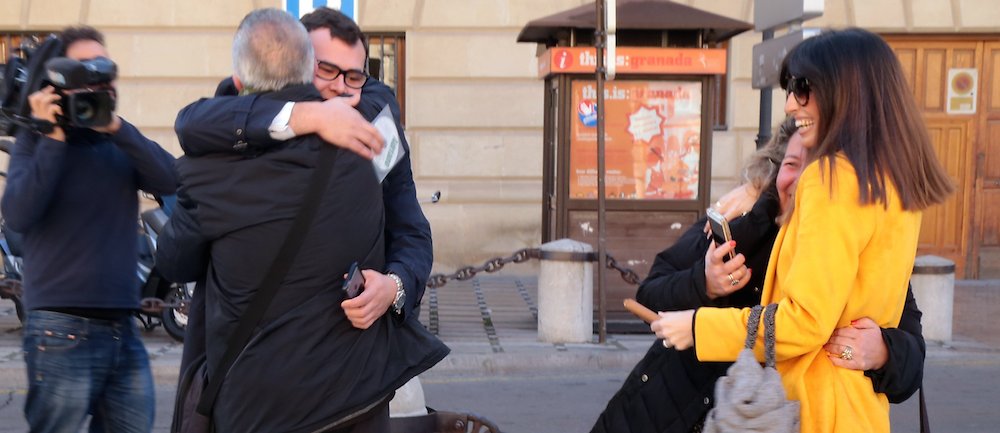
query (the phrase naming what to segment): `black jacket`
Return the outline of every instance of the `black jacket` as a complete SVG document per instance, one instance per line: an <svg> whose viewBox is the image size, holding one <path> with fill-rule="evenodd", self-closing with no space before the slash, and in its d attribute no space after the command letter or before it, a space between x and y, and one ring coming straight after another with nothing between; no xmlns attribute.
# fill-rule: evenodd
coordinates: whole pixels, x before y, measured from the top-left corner
<svg viewBox="0 0 1000 433"><path fill-rule="evenodd" d="M393 91L380 81L372 78L365 82L357 109L367 120L372 121L385 106L389 107L396 121L399 134L405 154L382 183L384 205L386 210L385 233L386 270L400 276L406 291L404 314L417 314L416 309L420 303L433 262L433 251L430 225L417 200L411 165L410 148L400 122L400 109ZM234 154L244 156L259 155L283 143L269 137L268 127L288 100L253 95L241 96L218 96L214 98L204 98L182 109L175 122L175 128L181 147L187 156L200 156L212 154ZM220 86L220 91L225 92L225 80Z"/></svg>
<svg viewBox="0 0 1000 433"><path fill-rule="evenodd" d="M665 348L657 340L628 376L622 387L611 399L592 429L592 433L687 433L702 419L714 403L714 391L716 380L724 374L731 363L699 362L693 350L680 351ZM703 231L706 219L696 222L674 245L658 254L649 275L641 284L637 296L639 302L656 311L693 309L703 306L721 306L744 307L760 304L760 292L768 260L778 229L774 221L779 209L773 188L762 196L748 214L731 222L730 226L739 252L745 254L747 266L754 270L750 283L740 290L726 297L709 300L705 291L704 257L710 242ZM905 401L921 384L924 354L924 344L919 323L920 315L910 290L899 329L883 329L883 336L889 348L889 360L881 370L865 372L872 378L875 391L887 393L891 402Z"/></svg>
<svg viewBox="0 0 1000 433"><path fill-rule="evenodd" d="M345 296L339 288L350 263L358 260L365 268L384 269L384 231L382 191L370 162L350 152L340 150L318 212L295 261L256 332L230 370L224 373L214 370L244 309L269 267L302 202L320 148L327 145L314 136L296 138L252 159L236 154L216 154L179 160L178 168L182 181L177 207L159 242L156 262L167 278L185 281L202 274L208 262L205 287L205 331L209 380L224 380L212 417L219 432L267 431L280 432L320 432L388 398L396 388L439 361L449 352L446 346L424 330L413 314L402 318L387 313L367 330L355 329L339 306ZM312 86L300 86L260 96L278 101L315 99L318 95Z"/></svg>

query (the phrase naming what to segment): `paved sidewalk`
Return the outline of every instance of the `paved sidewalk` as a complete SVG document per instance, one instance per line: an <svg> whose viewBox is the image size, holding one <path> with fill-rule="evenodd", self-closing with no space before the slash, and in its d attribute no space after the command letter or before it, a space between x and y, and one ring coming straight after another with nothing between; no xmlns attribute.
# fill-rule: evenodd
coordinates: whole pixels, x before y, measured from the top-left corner
<svg viewBox="0 0 1000 433"><path fill-rule="evenodd" d="M488 375L518 372L536 372L618 368L632 365L640 359L653 340L650 334L626 335L610 334L606 344L588 344L553 344L538 342L536 333L537 311L535 301L537 297L536 276L519 276L490 275L466 281L453 281L441 288L427 290L420 320L451 347L452 354L426 374L433 375ZM927 357L947 357L965 353L995 354L1000 357L1000 306L1000 280L960 281L956 285L954 308L954 340L947 344L929 343ZM0 304L0 389L23 388L24 382L20 343L21 331L11 302L5 300ZM175 383L182 345L169 338L161 328L146 333L145 342L150 353L157 383Z"/></svg>

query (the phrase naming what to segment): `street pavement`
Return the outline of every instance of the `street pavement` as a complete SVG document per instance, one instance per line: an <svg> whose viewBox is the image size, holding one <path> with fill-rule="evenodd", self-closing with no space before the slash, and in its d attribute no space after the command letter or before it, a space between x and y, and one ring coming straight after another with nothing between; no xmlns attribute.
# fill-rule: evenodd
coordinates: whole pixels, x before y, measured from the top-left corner
<svg viewBox="0 0 1000 433"><path fill-rule="evenodd" d="M427 406L440 410L477 413L491 419L506 433L548 433L587 432L603 407L655 338L648 334L629 335L610 334L607 343L553 344L537 342L536 277L500 274L449 283L444 287L427 291L420 320L452 348L452 354L421 377ZM947 343L929 342L925 371L925 389L931 425L936 432L1000 432L1000 302L1000 280L958 282L955 289L953 340ZM22 414L26 387L20 347L21 332L10 301L0 301L0 432L26 432ZM168 432L182 344L175 342L160 328L145 333L144 339L150 354L157 390L157 417L154 432ZM918 432L917 396L892 408L892 423L894 432Z"/></svg>

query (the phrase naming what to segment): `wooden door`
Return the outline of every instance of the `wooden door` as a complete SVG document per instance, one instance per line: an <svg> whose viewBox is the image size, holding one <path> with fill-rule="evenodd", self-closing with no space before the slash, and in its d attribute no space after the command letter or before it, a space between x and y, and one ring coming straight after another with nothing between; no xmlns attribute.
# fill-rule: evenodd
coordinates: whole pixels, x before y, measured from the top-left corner
<svg viewBox="0 0 1000 433"><path fill-rule="evenodd" d="M918 254L935 254L956 262L956 277L975 276L977 260L967 260L977 245L970 241L975 221L973 202L974 197L976 136L979 116L975 114L950 115L946 112L948 71L952 68L976 68L981 71L983 41L932 41L909 38L887 38L900 60L919 107L923 110L934 148L956 186L956 193L943 204L927 210L924 214Z"/></svg>
<svg viewBox="0 0 1000 433"><path fill-rule="evenodd" d="M985 42L983 73L980 79L980 117L982 126L979 132L979 145L976 154L976 164L977 178L975 184L975 198L977 205L976 220L978 248L974 256L979 259L979 278L1000 278L1000 42Z"/></svg>

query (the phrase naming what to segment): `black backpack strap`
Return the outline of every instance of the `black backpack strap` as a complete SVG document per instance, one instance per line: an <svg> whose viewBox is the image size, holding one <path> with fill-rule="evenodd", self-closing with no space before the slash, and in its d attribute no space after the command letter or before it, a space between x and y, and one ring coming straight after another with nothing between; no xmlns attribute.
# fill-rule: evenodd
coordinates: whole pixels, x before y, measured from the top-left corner
<svg viewBox="0 0 1000 433"><path fill-rule="evenodd" d="M278 288L291 266L306 235L319 206L321 194L325 191L338 150L330 145L322 143L318 162L304 197L304 201L287 236L281 246L274 261L243 314L236 330L230 339L225 353L214 372L216 377L210 379L198 404L197 412L207 416L211 413L215 401L230 368L251 338L255 329L275 296Z"/></svg>

